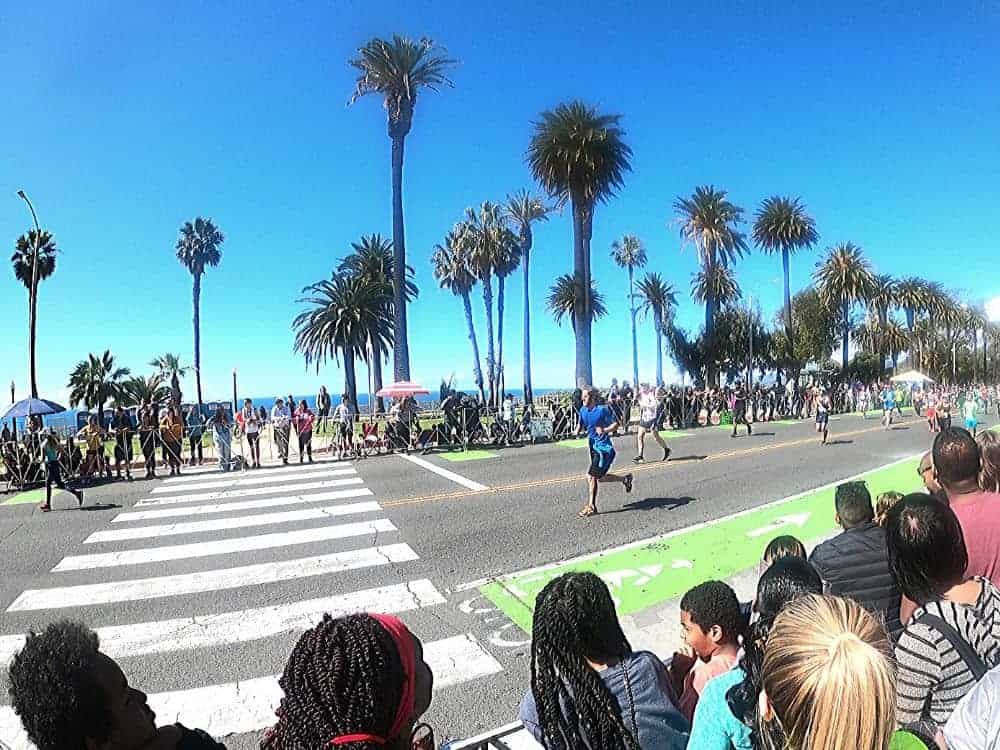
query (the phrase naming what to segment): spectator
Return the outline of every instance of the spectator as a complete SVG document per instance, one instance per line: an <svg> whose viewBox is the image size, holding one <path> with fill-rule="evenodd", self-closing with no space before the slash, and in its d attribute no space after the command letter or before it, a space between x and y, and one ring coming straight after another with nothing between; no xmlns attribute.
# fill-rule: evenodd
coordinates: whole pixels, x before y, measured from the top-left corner
<svg viewBox="0 0 1000 750"><path fill-rule="evenodd" d="M414 726L431 702L433 675L423 658L423 645L397 617L386 615L356 614L334 619L327 613L317 625L303 634L294 647L279 681L283 694L278 711L278 722L265 735L260 744L262 750L292 750L349 747L353 750L378 750L382 748L414 748L434 750L433 734L426 725Z"/></svg>
<svg viewBox="0 0 1000 750"><path fill-rule="evenodd" d="M894 637L901 631L900 614L900 593L889 567L885 533L875 522L871 497L865 482L855 481L838 485L835 492L836 523L844 530L841 534L818 545L813 551L810 560L823 579L830 594L852 598L881 619L890 635Z"/></svg>
<svg viewBox="0 0 1000 750"><path fill-rule="evenodd" d="M182 445L184 426L179 414L178 407L170 405L160 424L160 433L163 444L167 462L170 468L170 476L180 475Z"/></svg>
<svg viewBox="0 0 1000 750"><path fill-rule="evenodd" d="M755 747L776 750L887 750L895 725L895 690L894 667L886 634L877 620L853 600L810 594L798 598L786 606L776 618L768 636L762 668L762 693L756 721Z"/></svg>
<svg viewBox="0 0 1000 750"><path fill-rule="evenodd" d="M312 450L312 444L313 425L315 420L315 416L308 406L306 401L302 399L295 413L294 420L295 428L298 436L299 458L300 464L303 463L303 457L307 454L309 463L313 463Z"/></svg>
<svg viewBox="0 0 1000 750"><path fill-rule="evenodd" d="M227 409L220 404L212 418L210 424L212 430L213 440L217 451L220 469L227 472L232 468L231 451L231 439L232 433Z"/></svg>
<svg viewBox="0 0 1000 750"><path fill-rule="evenodd" d="M196 404L189 408L186 418L186 425L188 433L190 456L189 465L193 466L197 464L200 465L204 462L203 451L204 422Z"/></svg>
<svg viewBox="0 0 1000 750"><path fill-rule="evenodd" d="M943 494L942 490L935 477L934 465L931 451L927 451L921 458L918 467L918 475L920 476L925 488L929 494L937 496Z"/></svg>
<svg viewBox="0 0 1000 750"><path fill-rule="evenodd" d="M29 633L23 649L14 657L9 670L9 686L13 707L37 750L136 750L151 746L159 750L225 750L202 730L190 730L178 724L156 728L154 712L148 707L146 694L130 686L117 663L99 650L98 636L82 624L65 620L51 624L41 633Z"/></svg>
<svg viewBox="0 0 1000 750"><path fill-rule="evenodd" d="M146 479L156 478L156 443L158 432L158 423L155 407L144 400L138 412L138 430L141 450L144 458L145 474Z"/></svg>
<svg viewBox="0 0 1000 750"><path fill-rule="evenodd" d="M277 398L271 412L271 420L273 428L273 437L281 460L284 465L288 465L288 460L289 442L292 416L290 407L285 405L284 401L280 398Z"/></svg>
<svg viewBox="0 0 1000 750"><path fill-rule="evenodd" d="M986 578L966 578L967 554L959 521L952 509L923 494L910 494L890 510L885 527L891 567L904 595L918 606L907 622L896 647L899 689L896 713L900 724L927 722L940 726L947 721L958 702L971 688L983 671L1000 663L1000 592Z"/></svg>
<svg viewBox="0 0 1000 750"><path fill-rule="evenodd" d="M962 528L969 559L966 575L984 577L991 580L1000 580L1000 494L982 491L979 486L980 452L979 446L968 431L960 428L948 428L936 436L933 447L933 459L937 480L946 494Z"/></svg>
<svg viewBox="0 0 1000 750"><path fill-rule="evenodd" d="M619 624L609 590L602 580L591 573L568 573L548 582L537 598L533 621L531 688L521 701L520 718L531 734L548 748L617 750L647 748L683 750L687 742L688 723L675 707L666 669L656 656L647 652L633 652Z"/></svg>
<svg viewBox="0 0 1000 750"><path fill-rule="evenodd" d="M803 558L789 556L777 560L762 575L758 584L756 600L759 617L744 641L744 654L739 666L709 681L703 691L695 710L691 735L687 750L749 750L751 746L749 726L752 722L759 696L760 672L768 632L776 615L787 602L804 593L822 593L822 581L813 567Z"/></svg>
<svg viewBox="0 0 1000 750"><path fill-rule="evenodd" d="M808 558L805 547L802 542L793 536L789 535L782 535L771 540L765 548L762 558L762 572L772 565L776 560L786 557L797 557L804 560Z"/></svg>
<svg viewBox="0 0 1000 750"><path fill-rule="evenodd" d="M903 497L902 493L894 491L888 491L880 494L876 500L875 509L875 521L880 527L884 527L887 514L890 508L900 501Z"/></svg>
<svg viewBox="0 0 1000 750"><path fill-rule="evenodd" d="M264 422L258 412L253 406L252 399L246 398L243 408L237 418L242 424L242 428L247 439L249 451L249 465L254 468L260 468L260 433Z"/></svg>
<svg viewBox="0 0 1000 750"><path fill-rule="evenodd" d="M959 704L944 728L943 733L949 750L1000 750L1000 668L994 668L981 680Z"/></svg>
<svg viewBox="0 0 1000 750"><path fill-rule="evenodd" d="M1000 435L990 429L976 436L976 441L979 446L981 458L980 462L979 483L980 489L986 492L996 493L1000 492Z"/></svg>
<svg viewBox="0 0 1000 750"><path fill-rule="evenodd" d="M739 603L733 590L721 581L708 581L689 590L682 598L680 605L680 619L686 645L692 653L675 653L670 663L670 670L676 690L680 696L678 703L681 711L688 720L692 719L701 693L709 680L730 670L736 665L740 636L744 629Z"/></svg>
<svg viewBox="0 0 1000 750"><path fill-rule="evenodd" d="M131 482L131 465L134 453L132 441L132 437L134 428L131 418L121 405L117 405L110 423L110 427L115 439L114 453L116 474L118 479L122 478L121 467L124 462L126 479Z"/></svg>

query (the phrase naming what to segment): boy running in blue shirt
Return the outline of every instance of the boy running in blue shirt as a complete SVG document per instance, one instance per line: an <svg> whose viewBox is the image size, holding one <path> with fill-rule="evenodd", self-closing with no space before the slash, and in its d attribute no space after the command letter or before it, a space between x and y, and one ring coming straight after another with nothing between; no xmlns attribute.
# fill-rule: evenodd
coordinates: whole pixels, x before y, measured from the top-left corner
<svg viewBox="0 0 1000 750"><path fill-rule="evenodd" d="M619 482L623 484L626 493L632 492L633 476L630 472L624 476L608 473L616 456L610 436L619 426L608 406L597 404L596 392L589 386L583 389L583 405L580 410L581 429L587 429L590 464L587 474L589 493L589 502L579 513L579 517L588 517L598 513L596 502L599 483L612 482Z"/></svg>

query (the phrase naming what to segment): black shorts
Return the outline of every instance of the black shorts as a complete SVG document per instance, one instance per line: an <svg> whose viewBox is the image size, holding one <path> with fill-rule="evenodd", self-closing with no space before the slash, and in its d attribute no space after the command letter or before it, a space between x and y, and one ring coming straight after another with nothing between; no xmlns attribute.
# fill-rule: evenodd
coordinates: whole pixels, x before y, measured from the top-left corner
<svg viewBox="0 0 1000 750"><path fill-rule="evenodd" d="M817 412L816 417L816 422L817 426L827 426L829 419L829 412L822 412L824 413Z"/></svg>
<svg viewBox="0 0 1000 750"><path fill-rule="evenodd" d="M590 457L590 465L587 472L589 476L599 479L603 477L609 472L615 457L615 453L613 449L608 452L595 451L593 447L589 447Z"/></svg>
<svg viewBox="0 0 1000 750"><path fill-rule="evenodd" d="M351 428L350 424L344 423L339 423L339 434L341 438L346 438L350 436L351 432Z"/></svg>
<svg viewBox="0 0 1000 750"><path fill-rule="evenodd" d="M654 429L658 423L656 419L652 420L640 420L639 425L642 429L649 431Z"/></svg>
<svg viewBox="0 0 1000 750"><path fill-rule="evenodd" d="M131 461L133 458L133 447L131 439L126 440L122 439L117 441L115 447L115 460L120 462L124 460Z"/></svg>
<svg viewBox="0 0 1000 750"><path fill-rule="evenodd" d="M249 432L245 434L249 444L252 446L258 443L260 435L260 433L258 432L249 433Z"/></svg>

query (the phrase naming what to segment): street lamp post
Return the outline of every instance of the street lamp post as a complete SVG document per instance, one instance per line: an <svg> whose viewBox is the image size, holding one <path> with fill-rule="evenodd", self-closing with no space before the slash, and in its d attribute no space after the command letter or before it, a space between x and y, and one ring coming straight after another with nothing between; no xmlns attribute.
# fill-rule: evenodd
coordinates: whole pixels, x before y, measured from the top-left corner
<svg viewBox="0 0 1000 750"><path fill-rule="evenodd" d="M38 267L40 246L40 229L36 213L31 202L26 195L23 189L17 191L17 195L27 204L31 213L35 228L34 249L32 263L31 281L29 291L29 362L30 394L32 398L38 398L38 393L35 369L35 335L37 308Z"/></svg>
<svg viewBox="0 0 1000 750"><path fill-rule="evenodd" d="M233 414L236 415L239 411L238 407L237 398L237 371L235 367L232 372L233 388Z"/></svg>

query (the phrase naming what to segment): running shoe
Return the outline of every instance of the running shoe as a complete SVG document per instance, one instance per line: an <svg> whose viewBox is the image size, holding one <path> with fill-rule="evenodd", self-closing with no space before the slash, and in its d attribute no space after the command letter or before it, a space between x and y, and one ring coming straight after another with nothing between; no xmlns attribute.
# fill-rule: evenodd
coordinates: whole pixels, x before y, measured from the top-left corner
<svg viewBox="0 0 1000 750"><path fill-rule="evenodd" d="M623 482L626 494L631 493L633 486L633 474L629 472L625 477Z"/></svg>
<svg viewBox="0 0 1000 750"><path fill-rule="evenodd" d="M672 450L668 447L664 449L663 456L661 460L662 461L664 462L668 460L670 455L671 455Z"/></svg>
<svg viewBox="0 0 1000 750"><path fill-rule="evenodd" d="M633 462L637 464L645 462L644 461L644 457L642 456L635 456L632 460Z"/></svg>

